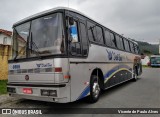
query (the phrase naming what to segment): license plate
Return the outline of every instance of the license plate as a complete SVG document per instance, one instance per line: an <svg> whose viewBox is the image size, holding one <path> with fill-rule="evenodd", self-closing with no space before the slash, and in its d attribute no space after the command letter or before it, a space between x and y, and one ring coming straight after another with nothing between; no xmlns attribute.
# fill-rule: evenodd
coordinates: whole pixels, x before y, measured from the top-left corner
<svg viewBox="0 0 160 117"><path fill-rule="evenodd" d="M23 88L23 93L26 94L32 94L33 92L32 93L32 88Z"/></svg>

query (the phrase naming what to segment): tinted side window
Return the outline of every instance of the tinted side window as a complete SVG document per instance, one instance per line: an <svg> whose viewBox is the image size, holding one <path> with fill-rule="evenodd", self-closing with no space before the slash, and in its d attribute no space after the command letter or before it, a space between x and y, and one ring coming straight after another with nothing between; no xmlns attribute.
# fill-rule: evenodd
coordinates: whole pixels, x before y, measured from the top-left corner
<svg viewBox="0 0 160 117"><path fill-rule="evenodd" d="M135 49L135 53L138 54L139 53L138 48L138 47L135 43L134 45Z"/></svg>
<svg viewBox="0 0 160 117"><path fill-rule="evenodd" d="M86 28L84 24L82 23L80 23L81 34L82 44L82 52L84 56L86 56L88 52L88 43L87 39Z"/></svg>
<svg viewBox="0 0 160 117"><path fill-rule="evenodd" d="M120 37L119 40L120 38L121 49L124 50L123 38Z"/></svg>
<svg viewBox="0 0 160 117"><path fill-rule="evenodd" d="M134 50L136 54L139 54L139 48L137 44L134 44Z"/></svg>
<svg viewBox="0 0 160 117"><path fill-rule="evenodd" d="M96 27L96 32L97 30L96 37L96 42L103 44L104 44L103 34L102 29L101 27L97 26Z"/></svg>
<svg viewBox="0 0 160 117"><path fill-rule="evenodd" d="M130 51L130 49L129 45L128 40L124 39L124 43L125 49L126 51Z"/></svg>
<svg viewBox="0 0 160 117"><path fill-rule="evenodd" d="M116 41L114 37L114 34L112 33L110 33L111 41L111 45L112 47L116 47Z"/></svg>
<svg viewBox="0 0 160 117"><path fill-rule="evenodd" d="M117 48L121 49L121 45L120 40L118 35L116 35L116 40Z"/></svg>
<svg viewBox="0 0 160 117"><path fill-rule="evenodd" d="M131 52L135 53L134 52L134 46L132 42L128 42L130 43L130 46Z"/></svg>
<svg viewBox="0 0 160 117"><path fill-rule="evenodd" d="M90 22L87 22L87 26L88 36L90 41L95 41L96 29L94 24Z"/></svg>
<svg viewBox="0 0 160 117"><path fill-rule="evenodd" d="M117 48L124 50L123 41L123 39L117 35L116 36L116 40Z"/></svg>
<svg viewBox="0 0 160 117"><path fill-rule="evenodd" d="M106 44L107 46L111 46L111 41L110 32L107 30L105 30L105 38Z"/></svg>

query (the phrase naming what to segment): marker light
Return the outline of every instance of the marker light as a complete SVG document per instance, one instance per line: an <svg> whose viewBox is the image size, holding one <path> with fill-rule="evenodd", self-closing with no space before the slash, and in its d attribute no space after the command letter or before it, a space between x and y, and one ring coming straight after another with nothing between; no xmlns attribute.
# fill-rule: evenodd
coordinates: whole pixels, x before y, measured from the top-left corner
<svg viewBox="0 0 160 117"><path fill-rule="evenodd" d="M64 78L66 79L70 79L72 77L69 75L65 75Z"/></svg>
<svg viewBox="0 0 160 117"><path fill-rule="evenodd" d="M53 70L56 72L62 72L62 67L57 67Z"/></svg>

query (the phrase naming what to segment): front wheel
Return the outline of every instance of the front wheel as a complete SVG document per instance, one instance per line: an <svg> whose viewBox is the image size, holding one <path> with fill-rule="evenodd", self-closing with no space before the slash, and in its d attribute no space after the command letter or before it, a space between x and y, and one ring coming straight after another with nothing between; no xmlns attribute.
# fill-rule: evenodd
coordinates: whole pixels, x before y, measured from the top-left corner
<svg viewBox="0 0 160 117"><path fill-rule="evenodd" d="M90 91L89 102L94 103L98 101L100 94L101 91L99 78L97 76L93 75L91 76L90 85Z"/></svg>

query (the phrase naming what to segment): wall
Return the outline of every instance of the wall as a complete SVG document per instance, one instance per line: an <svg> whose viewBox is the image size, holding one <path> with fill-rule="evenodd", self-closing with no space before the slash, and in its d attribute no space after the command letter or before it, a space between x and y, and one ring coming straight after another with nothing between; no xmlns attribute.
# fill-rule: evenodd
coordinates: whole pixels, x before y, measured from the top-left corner
<svg viewBox="0 0 160 117"><path fill-rule="evenodd" d="M11 45L11 37L8 36L3 34L0 34L0 44L3 44L4 37L7 37L7 43L4 45Z"/></svg>
<svg viewBox="0 0 160 117"><path fill-rule="evenodd" d="M8 60L11 56L11 46L9 45L0 45L0 80L4 80L8 78Z"/></svg>

